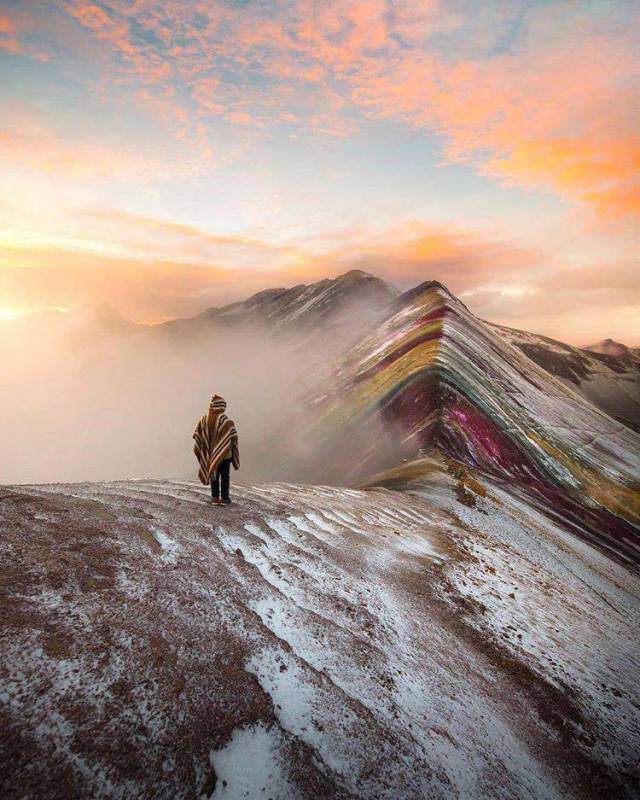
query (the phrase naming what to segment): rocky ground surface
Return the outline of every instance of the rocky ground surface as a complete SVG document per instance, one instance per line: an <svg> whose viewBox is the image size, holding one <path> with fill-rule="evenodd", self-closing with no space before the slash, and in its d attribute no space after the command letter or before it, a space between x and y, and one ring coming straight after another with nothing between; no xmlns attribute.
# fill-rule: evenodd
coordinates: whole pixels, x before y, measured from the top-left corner
<svg viewBox="0 0 640 800"><path fill-rule="evenodd" d="M388 479L385 486L361 490L285 484L236 485L233 506L214 508L200 485L179 481L142 481L0 488L0 607L3 618L0 675L0 795L19 798L428 798L632 798L640 791L637 753L640 747L640 582L637 574L570 535L524 499L501 486L437 461L423 463L413 479Z"/></svg>

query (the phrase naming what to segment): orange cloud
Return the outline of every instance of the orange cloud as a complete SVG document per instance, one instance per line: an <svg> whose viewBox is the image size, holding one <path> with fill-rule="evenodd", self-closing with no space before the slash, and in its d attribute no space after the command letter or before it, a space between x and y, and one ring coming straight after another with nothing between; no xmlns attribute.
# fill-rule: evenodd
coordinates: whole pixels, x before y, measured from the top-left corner
<svg viewBox="0 0 640 800"><path fill-rule="evenodd" d="M17 23L15 18L11 18L6 14L0 14L0 50L16 55L25 55L36 59L41 62L47 62L50 58L49 54L24 43L21 29L23 26Z"/></svg>
<svg viewBox="0 0 640 800"><path fill-rule="evenodd" d="M92 33L111 57L112 83L119 86L123 77L135 84L137 95L166 119L179 119L179 135L214 118L224 118L232 125L257 129L286 122L326 136L347 136L370 119L392 119L440 135L445 159L464 162L494 179L524 187L541 187L584 204L611 218L638 214L640 147L635 110L640 104L635 76L640 22L630 7L612 4L609 24L585 2L523 7L518 4L483 4L437 0L409 0L395 5L382 0L327 1L302 0L266 6L259 4L166 3L159 0L69 0L65 7L80 26ZM507 48L499 38L517 29ZM5 32L13 42L13 30L7 21ZM446 37L457 36L450 47Z"/></svg>
<svg viewBox="0 0 640 800"><path fill-rule="evenodd" d="M5 306L32 309L52 307L70 308L103 303L112 304L125 314L141 321L155 321L192 314L214 303L208 300L223 298L239 291L239 278L226 270L206 264L190 265L168 261L149 261L145 259L106 257L85 252L52 248L32 249L16 249L0 248L0 292Z"/></svg>
<svg viewBox="0 0 640 800"><path fill-rule="evenodd" d="M21 52L21 46L19 41L15 34L15 27L12 21L6 15L0 15L0 49L16 54Z"/></svg>
<svg viewBox="0 0 640 800"><path fill-rule="evenodd" d="M286 263L302 257L301 249L293 245L276 245L263 240L241 235L217 234L195 226L158 219L114 209L90 209L82 212L83 228L94 237L95 242L104 242L106 246L114 246L131 253L144 252L147 261L154 257L170 259L177 263L219 263L222 269L236 267L238 272L250 267L266 269L284 267Z"/></svg>
<svg viewBox="0 0 640 800"><path fill-rule="evenodd" d="M312 274L337 274L355 268L370 271L406 288L426 280L438 279L456 293L480 287L502 286L506 287L521 286L523 273L527 276L526 280L533 283L544 270L540 265L550 268L550 261L540 253L516 246L507 240L490 239L456 226L431 225L420 222L412 222L384 231L375 236L349 231L343 242L331 249L306 259L306 267Z"/></svg>
<svg viewBox="0 0 640 800"><path fill-rule="evenodd" d="M93 32L97 39L105 43L122 57L135 72L137 77L147 83L157 83L168 80L172 72L171 61L158 54L153 47L142 44L133 33L126 11L131 15L144 9L144 3L135 3L126 10L120 3L116 2L98 4L81 0L73 0L67 4L67 10L79 23Z"/></svg>
<svg viewBox="0 0 640 800"><path fill-rule="evenodd" d="M455 292L473 286L513 282L510 268L533 264L538 257L504 242L490 241L458 229L413 223L372 236L356 230L334 233L332 247L319 248L294 242L282 246L247 237L214 234L192 226L158 220L109 209L83 212L80 226L90 245L85 251L55 247L31 248L0 248L0 289L5 305L20 307L49 306L71 307L96 302L110 302L137 319L147 320L199 312L208 306L243 298L260 289L317 280L355 268L370 270L405 288L431 278L441 279ZM119 255L96 255L102 239L112 249L119 245Z"/></svg>
<svg viewBox="0 0 640 800"><path fill-rule="evenodd" d="M446 137L446 151L450 158L471 161L483 172L522 186L543 186L592 205L604 213L637 213L640 184L640 138L630 109L637 105L640 97L629 89L629 76L632 72L631 42L620 38L591 36L586 43L579 38L548 46L546 52L529 52L463 68L459 67L439 77L444 88L433 104L439 128ZM574 57L579 47L580 61Z"/></svg>
<svg viewBox="0 0 640 800"><path fill-rule="evenodd" d="M147 171L139 159L135 159L120 151L113 151L96 144L68 145L49 131L43 129L32 131L0 131L0 156L13 163L17 162L50 172L57 172L71 178L124 178Z"/></svg>
<svg viewBox="0 0 640 800"><path fill-rule="evenodd" d="M640 217L640 179L618 185L614 185L610 188L598 191L590 191L586 193L585 199L594 206L600 215L607 218L616 218L620 216L627 216Z"/></svg>
<svg viewBox="0 0 640 800"><path fill-rule="evenodd" d="M634 71L634 38L631 34L601 35L582 29L504 55L460 61L446 61L427 51L416 57L391 59L385 70L372 61L354 78L353 99L368 109L369 115L403 119L413 126L437 131L442 136L445 156L449 160L471 163L481 172L516 185L547 188L596 207L600 212L612 214L637 213L640 184L640 138L633 110L640 104L640 94L628 80Z"/></svg>

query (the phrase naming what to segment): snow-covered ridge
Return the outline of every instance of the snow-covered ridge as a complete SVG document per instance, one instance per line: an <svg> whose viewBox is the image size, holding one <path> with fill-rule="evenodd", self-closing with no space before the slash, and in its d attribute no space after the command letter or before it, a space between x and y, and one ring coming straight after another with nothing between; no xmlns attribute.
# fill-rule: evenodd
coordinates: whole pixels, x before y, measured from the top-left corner
<svg viewBox="0 0 640 800"><path fill-rule="evenodd" d="M640 785L636 756L640 741L639 655L640 591L637 576L552 523L526 500L481 478L452 473L441 461L431 461L428 480L407 481L408 492L272 484L235 486L236 506L212 507L204 489L192 482L147 481L3 488L0 497L0 567L4 618L0 696L5 723L0 775L4 797L18 786L25 796L161 798L213 797L334 798L582 798L598 787L597 796L633 797Z"/></svg>

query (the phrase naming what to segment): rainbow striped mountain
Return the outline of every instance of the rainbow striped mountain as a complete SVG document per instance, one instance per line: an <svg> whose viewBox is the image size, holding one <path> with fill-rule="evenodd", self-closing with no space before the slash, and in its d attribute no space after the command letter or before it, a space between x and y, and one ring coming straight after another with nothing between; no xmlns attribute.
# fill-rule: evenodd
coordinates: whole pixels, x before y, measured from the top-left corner
<svg viewBox="0 0 640 800"><path fill-rule="evenodd" d="M640 433L640 364L635 357L628 363L522 332L510 330L478 319L440 283L429 281L392 300L384 319L339 360L329 384L332 390L315 400L314 437L321 457L313 468L322 471L321 463L340 464L343 481L388 484L401 488L428 479L434 454L446 458L453 468L482 473L562 521L566 529L625 561L637 563L640 557ZM600 386L599 395L590 383Z"/></svg>

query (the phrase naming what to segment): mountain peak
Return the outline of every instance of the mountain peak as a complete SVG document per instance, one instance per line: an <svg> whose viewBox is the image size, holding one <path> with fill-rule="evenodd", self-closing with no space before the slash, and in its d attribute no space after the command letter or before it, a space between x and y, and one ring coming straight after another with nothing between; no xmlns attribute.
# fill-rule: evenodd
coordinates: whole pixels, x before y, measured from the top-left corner
<svg viewBox="0 0 640 800"><path fill-rule="evenodd" d="M444 305L450 305L450 300L466 309L466 306L443 284L436 280L427 280L403 293L396 300L396 305L398 308L407 306L412 304L419 298L425 296L425 299L434 293L440 296L444 301Z"/></svg>
<svg viewBox="0 0 640 800"><path fill-rule="evenodd" d="M364 271L359 269L352 269L338 276L333 280L344 283L349 282L363 280L381 280L380 278Z"/></svg>
<svg viewBox="0 0 640 800"><path fill-rule="evenodd" d="M607 338L588 346L582 349L592 352L605 355L609 355L617 357L622 357L630 355L630 350L626 345L611 338Z"/></svg>

